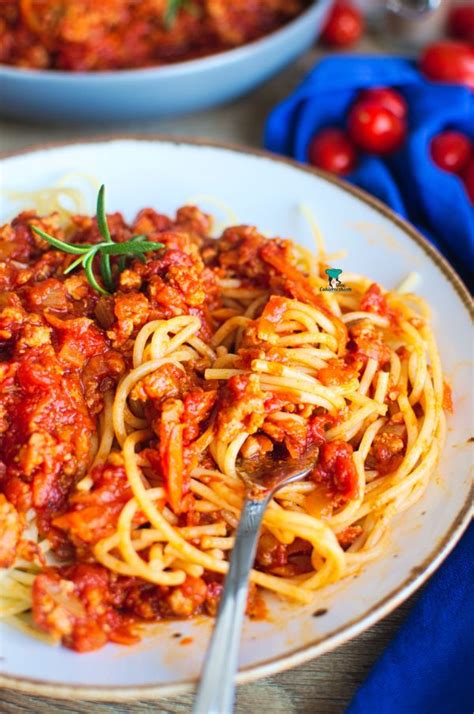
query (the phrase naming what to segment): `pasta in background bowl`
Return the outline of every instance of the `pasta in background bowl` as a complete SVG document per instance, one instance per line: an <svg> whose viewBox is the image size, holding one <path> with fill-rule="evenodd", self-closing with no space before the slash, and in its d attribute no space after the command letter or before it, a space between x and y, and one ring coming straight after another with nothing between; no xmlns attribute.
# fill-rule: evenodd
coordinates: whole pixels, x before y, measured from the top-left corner
<svg viewBox="0 0 474 714"><path fill-rule="evenodd" d="M322 439L319 472L269 509L266 526L267 542L253 576L258 585L303 601L295 605L274 596L265 599L266 617L246 622L241 660L243 681L304 661L357 634L408 596L451 548L469 519L469 405L463 395L469 374L469 348L452 341L470 329L467 295L455 275L421 238L377 203L315 173L285 161L231 149L176 142L124 140L47 149L47 172L42 151L4 160L9 192L8 214L16 213L15 197L28 202L27 191L44 191L66 174L91 174L107 184L109 212L122 211L128 221L146 204L170 215L200 193L202 210L221 213L225 223L229 205L238 222L257 226L275 241L252 229L228 229L218 241L208 240L208 218L196 209L181 209L174 220L143 211L130 232L115 215L104 221L102 200L98 202L99 228L107 246L107 222L120 244L141 242L143 252L161 250L156 241L161 234L167 247L164 260L178 268L178 249L184 249L188 284L196 269L205 271L189 291L191 313L145 321L136 336L132 365L112 397L106 396L96 460L105 459L115 436L111 463L125 470L131 490L122 502L117 534L105 533L93 547L97 561L113 571L179 589L184 577L209 580L209 571L223 572L240 493L232 466L241 448L258 454L271 448L298 449L306 439ZM4 624L1 640L6 644L3 684L49 694L53 682L58 695L70 686L73 695L123 698L181 691L198 674L211 622L207 618L158 623L141 643L125 648L111 644L76 661L76 654L51 648ZM182 402L197 391L188 363L209 385L198 389L204 422L195 435L205 455L192 473L191 491L184 489L185 467L175 468L187 437L181 430L177 394L162 407L159 443L172 450L161 455L166 487L150 482L153 440L143 452L140 442L148 439L149 411L137 407L137 399L156 397L159 384L146 380L159 372L172 392L176 368L192 379ZM114 258L112 279L122 281L115 307L139 276L143 288L158 257L148 256L146 265L130 263L118 279ZM437 470L438 447L443 439L442 405L449 408L434 341L438 342L445 375L453 390L454 414L448 418L447 443ZM66 245L99 245L90 233L74 240L74 231L61 232L47 219L35 224L55 241L67 237ZM268 562L275 543L290 544L309 540L313 551L298 547L286 563ZM190 492L209 516L187 525L178 521ZM414 270L420 276L418 291L431 307L435 339L426 329L427 308L409 293ZM198 308L217 297L212 335L201 332L207 313ZM102 260L99 272L82 274L103 292L108 280ZM241 193L249 175L261 187L258 203ZM63 606L66 590L58 601L55 578L41 582L47 596ZM94 493L95 485L86 471L78 483L81 494ZM185 615L183 594L171 598L171 615ZM117 168L124 163L137 177L133 189ZM109 339L128 341L129 333L109 329ZM218 399L217 430L206 419ZM340 465L335 473L330 450L338 444ZM253 402L250 412L239 408L242 392ZM310 258L317 233L319 259ZM26 664L20 653L27 645L32 653ZM67 513L57 527L71 529ZM178 641L190 638L185 657ZM173 306L169 282L164 305ZM332 480L330 504L327 500L327 477ZM79 231L91 224L74 218ZM62 574L64 583L75 581L70 572ZM133 239L133 232L148 234L146 239Z"/></svg>
<svg viewBox="0 0 474 714"><path fill-rule="evenodd" d="M148 20L156 33L157 20L149 19L144 5L144 19L137 17L135 34L127 19L121 21L132 33L127 48L137 47L136 53L118 50L115 26L111 38L102 37L100 19L90 42L81 43L83 28L73 13L71 20L72 29L65 27L66 37L73 37L63 61L57 66L48 57L48 46L54 51L54 33L45 37L45 50L41 46L41 31L38 45L32 47L28 36L6 38L3 62L0 66L1 112L3 116L44 121L105 122L151 118L200 110L232 99L252 89L270 77L308 49L317 37L332 0L318 0L309 4L294 0L280 0L288 10L272 20L260 23L256 17L245 17L245 0L241 0L245 22L238 16L235 25L243 28L241 33L222 30L223 39L219 45L218 37L193 40L188 49L188 37L201 36L201 29L187 26L197 20L184 9L183 28L168 49L168 61L159 65L167 56L167 52L157 53L149 44L148 35L143 36L143 26ZM94 42L98 32L99 42L109 42L110 48L103 59L94 49ZM224 14L217 1L210 3L218 19ZM156 42L170 42L166 31L157 33ZM148 12L161 18L163 10L155 11L153 3ZM115 20L105 12L104 22ZM9 14L8 7L18 3L8 2L4 13ZM65 46L60 36L56 41L59 47ZM35 1L24 4L31 9ZM22 43L27 44L22 55ZM261 0L264 6L268 0Z"/></svg>

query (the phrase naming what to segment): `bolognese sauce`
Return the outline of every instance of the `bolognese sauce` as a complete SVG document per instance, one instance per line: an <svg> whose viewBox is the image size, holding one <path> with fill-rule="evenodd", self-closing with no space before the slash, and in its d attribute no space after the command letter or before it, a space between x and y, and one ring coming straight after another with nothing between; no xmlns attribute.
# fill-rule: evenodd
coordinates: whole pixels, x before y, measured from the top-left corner
<svg viewBox="0 0 474 714"><path fill-rule="evenodd" d="M422 475L436 457L441 404L452 408L450 389L443 386L434 352L429 371L422 361L422 339L413 325L407 326L404 302L364 279L352 284L353 293L338 298L319 291L325 281L290 240L265 238L254 227L231 227L214 240L211 217L188 205L171 218L147 207L130 223L118 212L98 219L75 215L62 224L57 213L43 218L28 210L0 229L0 568L32 565L31 606L35 625L76 651L90 651L110 642L133 644L139 636L136 625L160 619L216 612L244 492L234 468L240 454L254 460L301 455L311 446L319 446L319 461L308 479L281 491L267 514L257 551L248 606L250 615L262 614L262 587L307 603L315 589L342 576L378 549L385 528L384 505L417 463ZM96 276L108 265L101 255L104 220L110 229L112 292ZM92 259L78 267L77 256L92 251ZM132 254L121 261L127 246Z"/></svg>
<svg viewBox="0 0 474 714"><path fill-rule="evenodd" d="M193 0L175 3L168 0L41 0L3 0L0 4L0 62L26 68L80 72L128 69L160 65L197 58L243 45L270 33L298 15L310 4L307 0Z"/></svg>

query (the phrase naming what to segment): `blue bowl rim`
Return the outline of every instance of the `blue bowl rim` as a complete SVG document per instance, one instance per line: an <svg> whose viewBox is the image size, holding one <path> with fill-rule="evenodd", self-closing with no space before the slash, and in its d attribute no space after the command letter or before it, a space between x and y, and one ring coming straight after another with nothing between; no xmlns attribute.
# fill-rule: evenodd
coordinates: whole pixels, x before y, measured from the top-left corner
<svg viewBox="0 0 474 714"><path fill-rule="evenodd" d="M5 64L0 64L0 77L17 80L26 79L35 79L50 80L54 82L69 81L101 81L105 79L113 81L119 81L125 78L149 78L155 76L170 78L177 78L197 72L205 72L209 70L228 66L252 54L271 46L276 40L281 39L304 26L308 22L320 14L324 15L334 0L313 0L310 6L298 16L278 29L262 37L238 47L208 55L201 58L187 60L166 65L159 65L141 68L84 72L79 72L59 70L44 70L20 68Z"/></svg>

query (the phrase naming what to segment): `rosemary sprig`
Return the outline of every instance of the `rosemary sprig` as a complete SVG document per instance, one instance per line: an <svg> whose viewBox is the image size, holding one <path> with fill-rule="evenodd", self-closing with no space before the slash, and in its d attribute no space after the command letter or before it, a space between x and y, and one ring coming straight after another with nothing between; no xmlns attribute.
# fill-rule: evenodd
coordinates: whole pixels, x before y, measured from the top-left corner
<svg viewBox="0 0 474 714"><path fill-rule="evenodd" d="M164 17L164 24L166 29L170 30L175 22L180 9L184 9L189 4L189 0L168 0L166 9Z"/></svg>
<svg viewBox="0 0 474 714"><path fill-rule="evenodd" d="M162 243L147 240L147 235L135 235L128 241L115 244L110 233L105 210L105 188L103 184L99 191L97 203L97 222L100 234L104 240L96 244L70 244L54 237L32 224L31 229L39 236L55 248L66 253L80 256L69 265L63 274L68 274L78 267L82 267L91 286L98 292L104 295L109 295L114 291L115 286L111 263L111 256L119 256L117 266L120 273L126 266L127 258L133 257L145 262L145 253L151 252L165 248ZM98 254L100 258L100 272L106 290L98 283L93 266L94 259Z"/></svg>
<svg viewBox="0 0 474 714"><path fill-rule="evenodd" d="M103 184L99 190L97 202L97 221L100 232L107 242L112 243L112 240L107 222L105 210L105 187ZM100 267L106 289L111 292L114 288L114 284L111 267L110 256L101 253L100 262Z"/></svg>

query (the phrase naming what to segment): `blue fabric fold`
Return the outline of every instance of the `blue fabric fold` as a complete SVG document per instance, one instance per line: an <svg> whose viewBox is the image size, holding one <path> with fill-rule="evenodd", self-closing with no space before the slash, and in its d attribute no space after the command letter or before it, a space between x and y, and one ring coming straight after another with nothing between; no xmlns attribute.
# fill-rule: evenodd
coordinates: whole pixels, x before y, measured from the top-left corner
<svg viewBox="0 0 474 714"><path fill-rule="evenodd" d="M459 177L439 169L431 160L429 146L432 137L446 128L454 128L464 132L474 140L474 94L465 87L435 84L424 79L411 61L403 58L344 57L324 59L311 71L296 90L273 110L268 118L265 133L265 146L272 151L293 157L305 163L310 139L322 128L329 126L344 127L347 113L360 90L376 86L392 86L402 93L408 104L409 134L402 148L388 157L363 156L355 171L345 178L385 202L400 215L410 221L441 250L470 287L474 282L474 208L470 202Z"/></svg>
<svg viewBox="0 0 474 714"><path fill-rule="evenodd" d="M346 710L346 714L472 714L474 708L474 525L471 525L461 541L440 569L433 577L396 637L378 661Z"/></svg>

